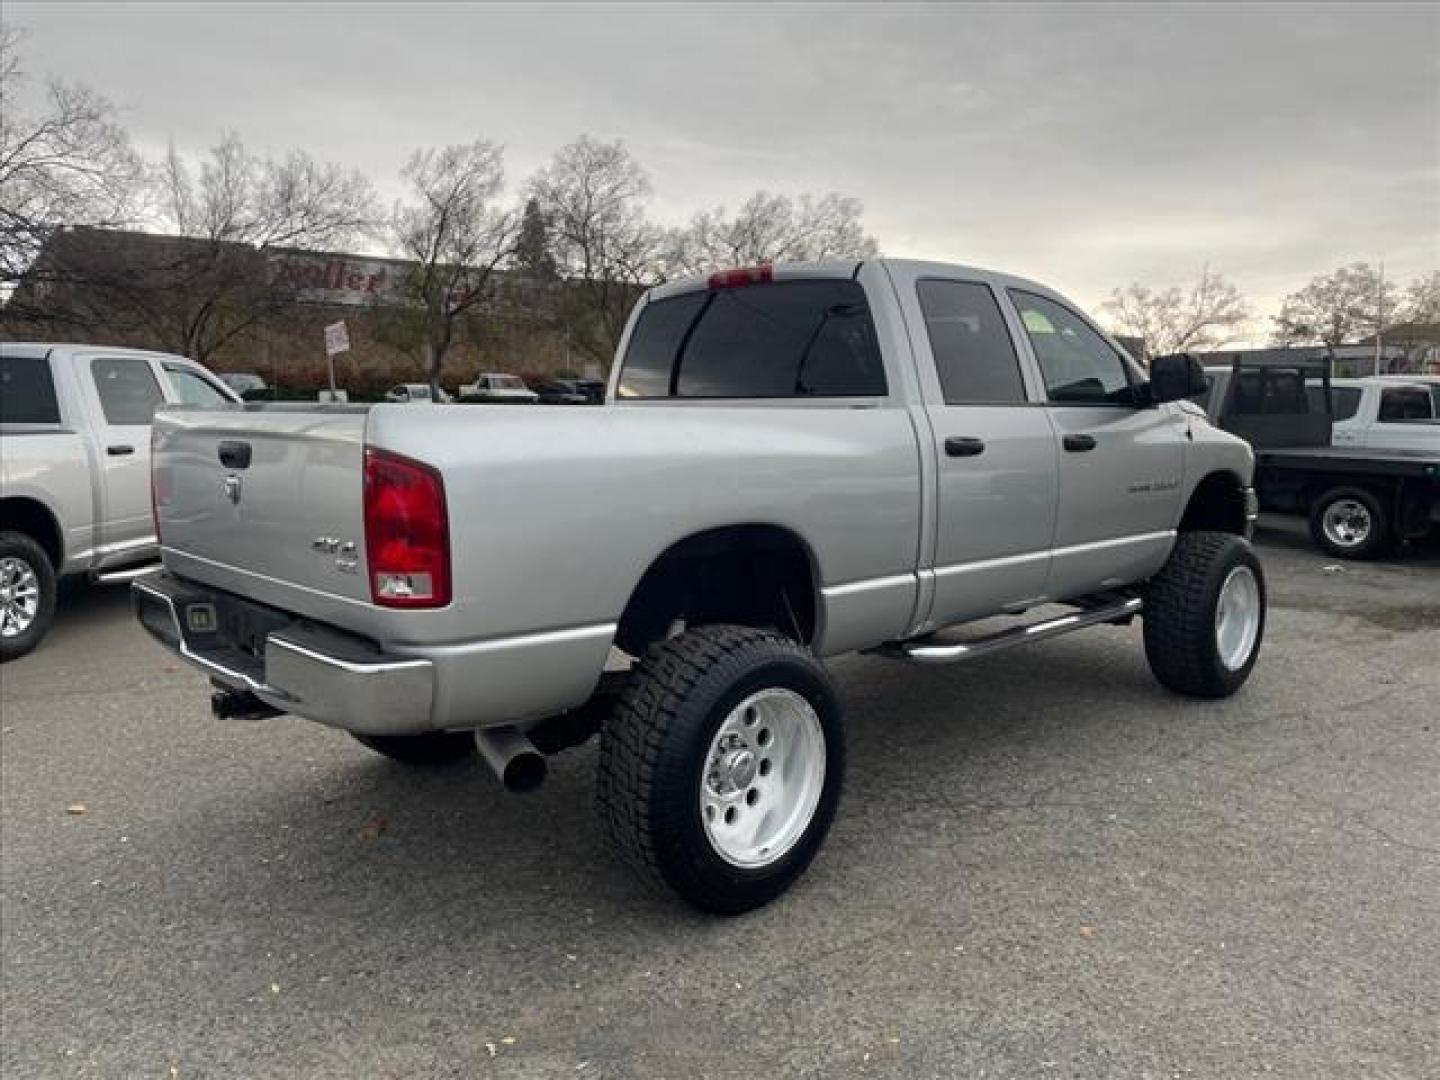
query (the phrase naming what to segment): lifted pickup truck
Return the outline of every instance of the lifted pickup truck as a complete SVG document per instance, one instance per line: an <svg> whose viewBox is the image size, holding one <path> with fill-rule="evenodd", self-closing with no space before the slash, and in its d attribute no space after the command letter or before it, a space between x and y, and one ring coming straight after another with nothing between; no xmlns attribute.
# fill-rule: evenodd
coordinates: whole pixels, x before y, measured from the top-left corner
<svg viewBox="0 0 1440 1080"><path fill-rule="evenodd" d="M157 559L149 492L150 421L156 407L165 403L236 403L240 399L202 367L182 357L94 345L6 343L0 346L0 661L19 657L36 647L53 621L57 576L75 574L123 580L134 568Z"/></svg>
<svg viewBox="0 0 1440 1080"><path fill-rule="evenodd" d="M1255 665L1266 616L1263 572L1250 546L1252 452L1182 399L1204 386L1200 365L1185 357L1156 366L1149 381L1125 353L1058 294L1016 277L942 264L882 260L733 271L654 288L636 306L619 349L605 407L586 410L260 407L165 411L155 428L156 507L167 573L135 583L137 616L158 640L212 676L221 715L295 714L347 730L381 754L419 764L479 752L511 789L539 783L547 753L599 733L598 806L621 852L643 875L711 911L742 912L779 895L811 862L837 810L845 757L841 702L820 660L861 649L925 665L953 662L1144 612L1144 650L1160 683L1183 694L1218 698L1239 689ZM957 637L953 628L995 615L1013 621Z"/></svg>
<svg viewBox="0 0 1440 1080"><path fill-rule="evenodd" d="M1395 420L1352 429L1334 421L1339 403L1352 413L1350 393L1364 392L1372 417L1380 414L1384 395L1401 394L1390 403L1393 412L1429 408L1429 389L1423 384L1394 383L1384 377L1355 380L1331 380L1328 361L1276 359L1236 361L1232 367L1207 368L1205 406L1213 423L1250 441L1257 455L1255 486L1262 509L1307 515L1313 541L1327 553L1340 558L1362 559L1378 557L1404 541L1418 538L1440 526L1440 429L1432 420ZM1388 429L1409 426L1405 445L1384 445ZM1360 431L1373 432L1357 445Z"/></svg>

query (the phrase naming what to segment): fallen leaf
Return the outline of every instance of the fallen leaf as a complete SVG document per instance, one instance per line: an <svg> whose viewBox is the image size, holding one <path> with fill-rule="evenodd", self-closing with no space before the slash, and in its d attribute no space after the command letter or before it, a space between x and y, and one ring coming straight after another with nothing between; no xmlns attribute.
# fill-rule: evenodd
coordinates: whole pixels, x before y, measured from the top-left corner
<svg viewBox="0 0 1440 1080"><path fill-rule="evenodd" d="M77 816L82 815L87 813L88 809L86 805L82 803L74 803L67 807L67 814Z"/></svg>
<svg viewBox="0 0 1440 1080"><path fill-rule="evenodd" d="M270 990L272 994L277 994L277 995L281 992L281 988L278 983L272 982L270 985Z"/></svg>
<svg viewBox="0 0 1440 1080"><path fill-rule="evenodd" d="M1095 936L1099 932L1098 927L1085 925L1080 927L1080 933L1082 937L1091 938Z"/></svg>
<svg viewBox="0 0 1440 1080"><path fill-rule="evenodd" d="M378 813L371 816L359 829L358 835L361 840L376 840L384 833L387 824L385 818Z"/></svg>
<svg viewBox="0 0 1440 1080"><path fill-rule="evenodd" d="M516 1038L511 1036L501 1037L500 1043L508 1046L516 1044Z"/></svg>
<svg viewBox="0 0 1440 1080"><path fill-rule="evenodd" d="M498 1049L495 1043L486 1041L484 1045L491 1057L495 1057L498 1053Z"/></svg>

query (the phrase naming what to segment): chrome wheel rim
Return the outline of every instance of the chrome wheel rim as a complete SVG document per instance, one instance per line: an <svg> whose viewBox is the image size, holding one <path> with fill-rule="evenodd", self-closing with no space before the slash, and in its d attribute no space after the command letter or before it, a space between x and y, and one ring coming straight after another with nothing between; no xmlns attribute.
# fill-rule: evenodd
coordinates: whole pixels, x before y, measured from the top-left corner
<svg viewBox="0 0 1440 1080"><path fill-rule="evenodd" d="M1232 570L1223 583L1216 608L1215 631L1217 650L1222 663L1231 671L1240 670L1248 661L1258 640L1261 614L1261 600L1259 583L1252 569L1245 565Z"/></svg>
<svg viewBox="0 0 1440 1080"><path fill-rule="evenodd" d="M826 772L826 745L817 712L803 696L789 689L765 689L746 698L727 715L711 742L700 779L699 810L707 838L718 856L734 866L750 869L765 867L784 857L807 831L818 805Z"/></svg>
<svg viewBox="0 0 1440 1080"><path fill-rule="evenodd" d="M9 638L18 636L28 630L33 623L39 608L40 598L39 582L33 568L26 561L13 557L0 558L0 636Z"/></svg>
<svg viewBox="0 0 1440 1080"><path fill-rule="evenodd" d="M1364 504L1356 499L1338 499L1325 509L1322 519L1322 529L1327 539L1337 547L1348 548L1363 544L1369 538L1373 525L1372 516Z"/></svg>

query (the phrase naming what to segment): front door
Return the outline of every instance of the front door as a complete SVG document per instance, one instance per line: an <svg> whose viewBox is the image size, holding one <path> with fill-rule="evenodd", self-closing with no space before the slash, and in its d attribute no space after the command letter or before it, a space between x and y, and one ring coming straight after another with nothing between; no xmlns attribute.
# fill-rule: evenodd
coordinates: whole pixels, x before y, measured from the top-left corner
<svg viewBox="0 0 1440 1080"><path fill-rule="evenodd" d="M101 486L101 517L96 537L97 554L114 562L134 548L153 542L154 534L150 496L150 427L155 410L164 400L154 367L145 356L99 355L90 358L80 378L92 394L91 411L94 417Z"/></svg>
<svg viewBox="0 0 1440 1080"><path fill-rule="evenodd" d="M933 566L934 592L930 625L942 626L1024 607L1041 597L1045 586L1054 516L1057 482L1054 438L1043 408L1030 403L1014 341L994 292L986 282L924 277L915 283L915 296L926 333L915 338L931 436L936 443L937 505Z"/></svg>
<svg viewBox="0 0 1440 1080"><path fill-rule="evenodd" d="M1054 543L1046 591L1052 598L1065 599L1145 578L1157 570L1167 556L1180 510L1184 473L1184 449L1189 419L1173 406L1136 407L1134 391L1142 376L1113 346L1078 313L1048 297L1011 288L1009 292L1045 383L1046 410L1058 459L1059 489Z"/></svg>

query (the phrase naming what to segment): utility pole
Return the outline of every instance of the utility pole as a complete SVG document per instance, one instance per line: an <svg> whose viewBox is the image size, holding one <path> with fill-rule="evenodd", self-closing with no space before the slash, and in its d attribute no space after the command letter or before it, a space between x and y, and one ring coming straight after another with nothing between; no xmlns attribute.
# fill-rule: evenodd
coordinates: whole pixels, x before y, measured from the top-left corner
<svg viewBox="0 0 1440 1080"><path fill-rule="evenodd" d="M1383 300L1384 296L1384 265L1382 260L1379 265L1379 272L1377 282L1377 317L1375 343L1374 369L1373 374L1377 375L1381 374L1382 340L1383 336L1384 318Z"/></svg>

